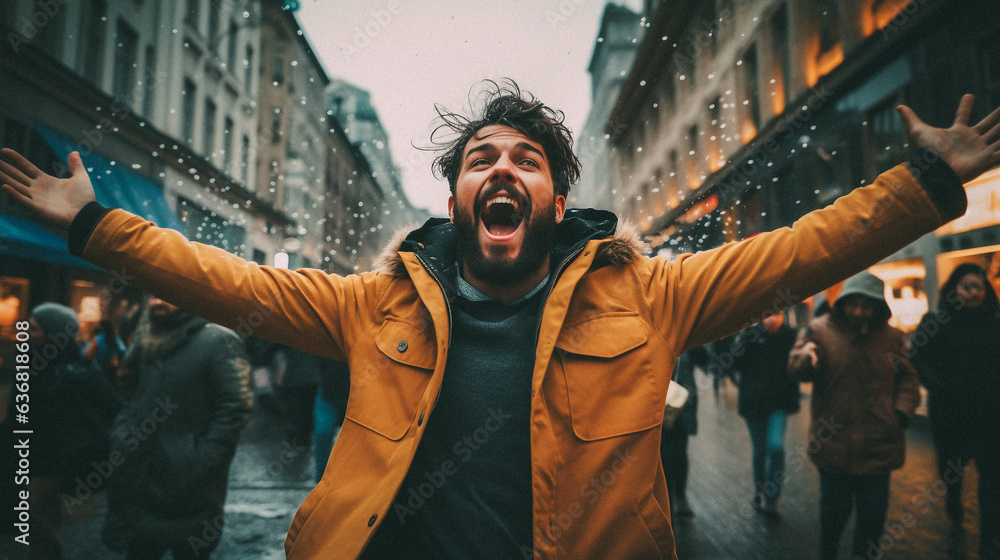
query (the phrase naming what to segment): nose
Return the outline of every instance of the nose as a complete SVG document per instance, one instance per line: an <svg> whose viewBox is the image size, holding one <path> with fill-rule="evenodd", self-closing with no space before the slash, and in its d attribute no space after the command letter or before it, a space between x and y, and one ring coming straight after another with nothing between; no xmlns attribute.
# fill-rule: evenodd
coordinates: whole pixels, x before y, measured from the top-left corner
<svg viewBox="0 0 1000 560"><path fill-rule="evenodd" d="M504 182L513 183L515 179L513 163L506 154L502 154L494 165L489 179L491 183Z"/></svg>

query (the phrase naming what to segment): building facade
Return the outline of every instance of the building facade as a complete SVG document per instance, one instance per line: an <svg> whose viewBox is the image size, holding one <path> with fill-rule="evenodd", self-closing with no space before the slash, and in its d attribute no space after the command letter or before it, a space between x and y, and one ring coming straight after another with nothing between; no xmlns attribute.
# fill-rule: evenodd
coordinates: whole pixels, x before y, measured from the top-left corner
<svg viewBox="0 0 1000 560"><path fill-rule="evenodd" d="M588 70L591 77L591 108L577 141L576 151L582 166L580 182L570 191L568 205L574 207L613 208L617 190L611 167L611 149L605 129L609 126L615 126L608 119L631 67L647 21L626 7L609 2L605 7Z"/></svg>
<svg viewBox="0 0 1000 560"><path fill-rule="evenodd" d="M614 146L613 165L618 181L614 210L641 223L647 238L667 254L708 248L794 223L799 217L872 180L879 173L905 160L912 150L894 107L905 102L932 125L949 125L961 94L972 91L978 99L973 119L981 118L1000 103L1000 45L995 22L1000 20L1000 3L984 0L955 3L933 0L826 0L805 3L782 0L718 0L706 2L658 1L634 65L605 127ZM913 329L922 313L934 305L937 288L958 263L971 260L984 264L995 278L1000 267L997 206L1000 178L995 170L969 185L970 211L966 217L918 241L871 270L884 279L897 326Z"/></svg>

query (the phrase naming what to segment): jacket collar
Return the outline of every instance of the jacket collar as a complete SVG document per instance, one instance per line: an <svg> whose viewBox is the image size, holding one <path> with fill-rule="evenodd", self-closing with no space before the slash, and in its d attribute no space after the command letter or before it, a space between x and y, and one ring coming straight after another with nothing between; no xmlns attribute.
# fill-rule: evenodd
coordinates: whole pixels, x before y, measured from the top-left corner
<svg viewBox="0 0 1000 560"><path fill-rule="evenodd" d="M551 270L559 270L566 261L574 258L582 247L592 240L603 239L594 260L594 267L613 266L623 266L635 261L646 252L636 226L627 222L620 222L614 214L605 210L589 209L569 209L555 229L555 240L551 255ZM417 254L426 265L432 267L445 285L446 289L454 293L454 280L456 273L455 228L447 218L432 218L416 229L406 228L397 232L375 263L377 271L396 276L406 276L407 272L399 253L411 252Z"/></svg>

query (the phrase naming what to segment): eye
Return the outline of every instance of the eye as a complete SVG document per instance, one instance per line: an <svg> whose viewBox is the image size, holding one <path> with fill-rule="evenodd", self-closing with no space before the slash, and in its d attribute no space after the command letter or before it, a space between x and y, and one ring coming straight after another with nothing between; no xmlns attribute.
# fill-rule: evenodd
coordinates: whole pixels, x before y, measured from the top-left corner
<svg viewBox="0 0 1000 560"><path fill-rule="evenodd" d="M482 165L488 165L490 164L489 160L488 160L484 158L480 158L473 161L469 164L469 167L476 167Z"/></svg>
<svg viewBox="0 0 1000 560"><path fill-rule="evenodd" d="M539 164L533 160L528 158L525 159L521 161L521 165L529 165L538 168Z"/></svg>

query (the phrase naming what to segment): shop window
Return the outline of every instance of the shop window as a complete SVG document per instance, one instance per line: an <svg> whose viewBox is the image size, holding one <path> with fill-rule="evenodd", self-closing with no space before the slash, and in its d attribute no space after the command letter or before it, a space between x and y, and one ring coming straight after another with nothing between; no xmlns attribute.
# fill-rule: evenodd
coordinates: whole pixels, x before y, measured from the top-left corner
<svg viewBox="0 0 1000 560"><path fill-rule="evenodd" d="M869 272L883 280L885 284L885 299L893 314L888 324L905 332L913 332L917 327L921 319L929 310L928 298L924 288L926 270L922 258L913 258L879 264L869 268Z"/></svg>
<svg viewBox="0 0 1000 560"><path fill-rule="evenodd" d="M871 181L879 174L893 167L901 161L905 161L905 143L907 137L902 120L898 115L895 109L902 101L899 93L891 96L881 103L873 107L866 115L865 138L866 170L866 178Z"/></svg>
<svg viewBox="0 0 1000 560"><path fill-rule="evenodd" d="M12 340L16 333L15 322L27 319L29 300L29 280L26 278L3 276L0 279L0 340Z"/></svg>
<svg viewBox="0 0 1000 560"><path fill-rule="evenodd" d="M240 256L244 250L245 228L230 221L218 215L183 197L178 197L177 213L188 239L215 246Z"/></svg>

